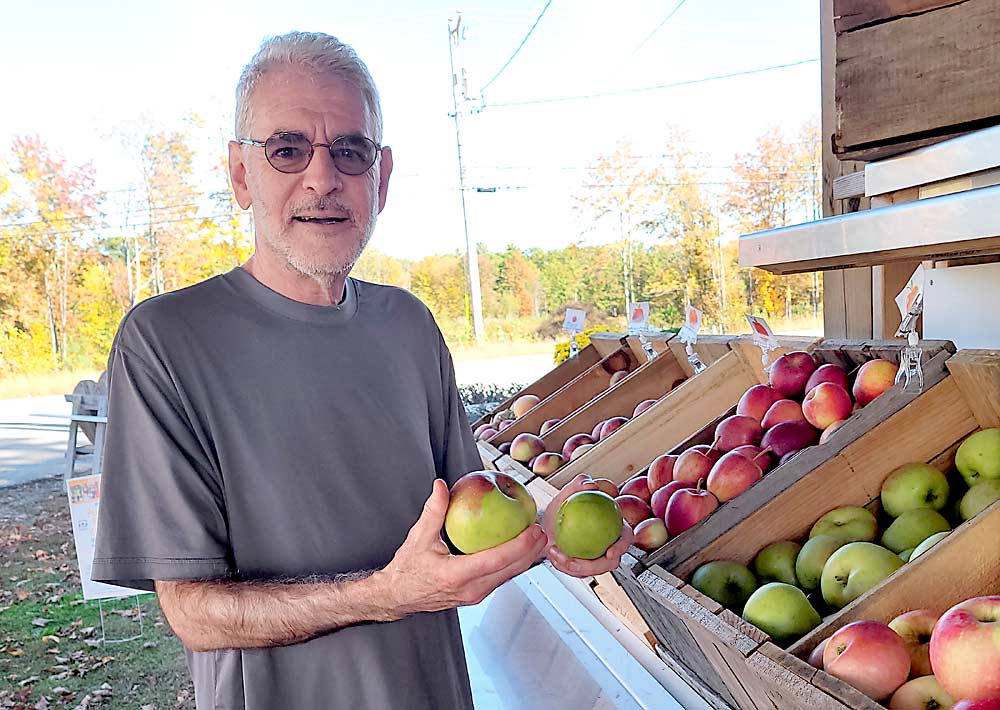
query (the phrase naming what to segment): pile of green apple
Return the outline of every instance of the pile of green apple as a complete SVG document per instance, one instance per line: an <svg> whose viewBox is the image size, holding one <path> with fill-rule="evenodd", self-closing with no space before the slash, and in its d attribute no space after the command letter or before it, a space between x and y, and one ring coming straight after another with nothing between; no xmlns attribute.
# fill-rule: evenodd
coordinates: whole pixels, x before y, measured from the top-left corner
<svg viewBox="0 0 1000 710"><path fill-rule="evenodd" d="M873 620L858 621L845 625L813 649L808 659L810 664L848 683L878 702L890 698L888 706L891 710L1000 710L1000 596L983 596L963 601L943 613L928 609L908 611L885 623Z"/></svg>
<svg viewBox="0 0 1000 710"><path fill-rule="evenodd" d="M952 526L945 514L950 512L955 523L970 519L1000 498L1000 429L987 429L971 435L957 448L955 463L958 475L950 478L935 467L921 463L906 464L893 471L882 483L879 500L886 524L880 526L877 516L865 507L845 506L829 511L813 525L805 542L786 540L769 544L758 552L749 568L735 561L712 561L698 568L691 579L692 586L721 604L732 609L780 643L791 643L820 624L820 611L837 611L875 586L906 563L914 561L950 533Z"/></svg>

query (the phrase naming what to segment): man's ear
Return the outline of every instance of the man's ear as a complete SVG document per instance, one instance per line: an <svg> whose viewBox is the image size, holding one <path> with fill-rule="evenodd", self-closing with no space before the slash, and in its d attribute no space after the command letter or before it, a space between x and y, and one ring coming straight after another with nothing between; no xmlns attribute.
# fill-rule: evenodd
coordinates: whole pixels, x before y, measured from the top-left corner
<svg viewBox="0 0 1000 710"><path fill-rule="evenodd" d="M381 152L379 175L378 198L378 208L379 214L384 209L386 202L389 181L393 166L392 151L390 147L384 147Z"/></svg>
<svg viewBox="0 0 1000 710"><path fill-rule="evenodd" d="M246 180L246 167L243 158L242 146L236 141L230 141L228 145L228 164L233 192L240 207L245 210L251 206L251 195Z"/></svg>

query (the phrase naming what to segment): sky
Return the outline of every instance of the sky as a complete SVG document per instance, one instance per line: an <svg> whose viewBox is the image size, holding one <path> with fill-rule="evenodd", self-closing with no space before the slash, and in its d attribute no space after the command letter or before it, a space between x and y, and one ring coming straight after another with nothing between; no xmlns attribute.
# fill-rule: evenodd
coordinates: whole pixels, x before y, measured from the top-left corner
<svg viewBox="0 0 1000 710"><path fill-rule="evenodd" d="M706 182L723 182L736 153L752 149L756 137L773 125L793 130L820 112L819 3L791 0L552 0L526 43L479 100L479 92L511 56L546 5L546 0L513 0L467 3L393 0L268 2L219 0L160 0L153 2L50 0L43 2L0 0L0 162L14 136L35 133L73 162L93 162L113 220L135 179L135 162L116 135L143 123L163 128L179 127L192 112L201 119L194 129L202 170L220 158L231 135L234 88L241 69L265 37L294 29L327 32L354 46L368 65L381 91L386 145L392 145L395 165L387 203L371 243L376 249L404 258L465 250L449 64L448 23L460 13L465 30L457 56L475 100L460 105L468 229L473 241L499 251L507 246L552 248L611 239L574 207L586 181L586 165L624 139L653 160L663 149L669 125L685 130L692 150L704 155ZM577 100L559 99L656 87L788 64L797 66L674 87ZM206 191L224 189L221 182L213 185L205 172Z"/></svg>

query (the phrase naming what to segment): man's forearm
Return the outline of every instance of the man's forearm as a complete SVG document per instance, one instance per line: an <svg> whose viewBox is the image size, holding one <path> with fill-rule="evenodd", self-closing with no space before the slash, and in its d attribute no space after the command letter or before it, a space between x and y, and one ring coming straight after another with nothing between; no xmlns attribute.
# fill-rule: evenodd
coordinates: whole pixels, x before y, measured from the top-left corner
<svg viewBox="0 0 1000 710"><path fill-rule="evenodd" d="M346 626L364 622L393 620L396 616L379 591L375 580L368 572L329 579L277 582L182 581L156 582L156 590L162 607L172 628L184 644L196 652L228 648L257 648L287 645L301 642Z"/></svg>

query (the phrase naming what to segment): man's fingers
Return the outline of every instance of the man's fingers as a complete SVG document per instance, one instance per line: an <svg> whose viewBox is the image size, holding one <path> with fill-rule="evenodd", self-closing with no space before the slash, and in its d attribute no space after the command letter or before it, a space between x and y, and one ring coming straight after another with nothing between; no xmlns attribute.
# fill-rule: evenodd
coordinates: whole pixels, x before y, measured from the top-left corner
<svg viewBox="0 0 1000 710"><path fill-rule="evenodd" d="M538 524L532 524L515 538L496 547L459 558L455 561L461 563L470 580L492 575L524 559L529 559L529 564L537 560L548 541L546 536Z"/></svg>
<svg viewBox="0 0 1000 710"><path fill-rule="evenodd" d="M426 501L420 516L411 529L408 538L414 541L424 544L431 544L439 541L449 503L449 495L446 483L440 479L435 479L431 494Z"/></svg>

